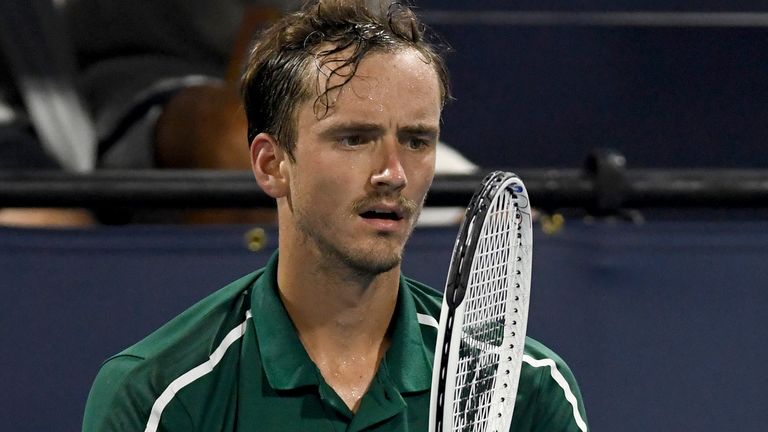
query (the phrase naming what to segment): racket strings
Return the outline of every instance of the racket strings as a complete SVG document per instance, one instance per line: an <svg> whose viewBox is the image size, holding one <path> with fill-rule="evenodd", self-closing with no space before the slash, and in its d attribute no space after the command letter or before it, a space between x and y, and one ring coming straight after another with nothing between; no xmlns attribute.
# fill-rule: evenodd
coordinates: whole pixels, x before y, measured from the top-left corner
<svg viewBox="0 0 768 432"><path fill-rule="evenodd" d="M493 394L502 358L505 328L515 324L508 322L508 287L512 278L519 273L517 254L520 243L518 227L521 221L518 210L512 206L515 196L508 192L500 193L490 205L479 236L464 301L466 306L464 320L461 330L462 340L459 352L458 367L454 390L453 431L487 431L487 420L496 414L492 412Z"/></svg>

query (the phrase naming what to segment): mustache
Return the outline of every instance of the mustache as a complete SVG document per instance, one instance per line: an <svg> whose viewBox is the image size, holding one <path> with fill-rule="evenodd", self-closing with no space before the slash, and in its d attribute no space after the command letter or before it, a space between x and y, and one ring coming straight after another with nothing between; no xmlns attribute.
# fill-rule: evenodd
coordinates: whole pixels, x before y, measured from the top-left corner
<svg viewBox="0 0 768 432"><path fill-rule="evenodd" d="M395 203L402 213L403 217L409 218L418 213L421 207L421 204L400 195L396 196L376 195L362 198L353 202L352 208L355 213L360 213L367 209L375 206L384 202L389 203Z"/></svg>

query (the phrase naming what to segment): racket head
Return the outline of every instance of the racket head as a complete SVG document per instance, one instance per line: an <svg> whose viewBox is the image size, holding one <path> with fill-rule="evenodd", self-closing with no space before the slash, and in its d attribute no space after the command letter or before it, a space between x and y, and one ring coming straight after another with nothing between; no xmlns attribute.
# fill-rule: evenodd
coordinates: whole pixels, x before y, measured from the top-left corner
<svg viewBox="0 0 768 432"><path fill-rule="evenodd" d="M512 173L496 171L487 176L470 202L456 240L447 279L441 314L435 353L430 411L430 431L507 431L511 422L523 355L529 305L532 243L532 220L527 191L521 180Z"/></svg>

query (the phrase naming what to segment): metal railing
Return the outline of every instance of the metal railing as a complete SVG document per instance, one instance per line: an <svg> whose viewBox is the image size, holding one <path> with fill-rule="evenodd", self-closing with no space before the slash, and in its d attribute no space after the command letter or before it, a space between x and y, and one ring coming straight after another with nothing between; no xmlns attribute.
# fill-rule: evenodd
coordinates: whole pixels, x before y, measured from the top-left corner
<svg viewBox="0 0 768 432"><path fill-rule="evenodd" d="M624 208L768 208L768 170L693 169L617 169L596 164L586 169L511 169L525 181L534 207L551 210L571 208L581 208L600 213L608 213ZM274 201L260 190L250 172L191 170L141 170L137 171L96 171L88 174L36 171L0 171L0 207L181 208L245 208L274 206ZM436 175L427 201L428 206L465 206L486 172L473 175Z"/></svg>

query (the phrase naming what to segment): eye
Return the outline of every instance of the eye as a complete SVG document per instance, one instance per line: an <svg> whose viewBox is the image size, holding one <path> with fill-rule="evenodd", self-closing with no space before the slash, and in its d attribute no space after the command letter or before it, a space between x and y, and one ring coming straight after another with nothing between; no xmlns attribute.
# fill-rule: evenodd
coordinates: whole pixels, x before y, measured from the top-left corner
<svg viewBox="0 0 768 432"><path fill-rule="evenodd" d="M358 146L364 143L364 138L359 135L349 135L338 138L338 142L341 146L348 147L353 147Z"/></svg>
<svg viewBox="0 0 768 432"><path fill-rule="evenodd" d="M426 149L432 145L432 141L433 140L419 137L412 137L408 139L406 146L407 145L409 149L416 150Z"/></svg>

